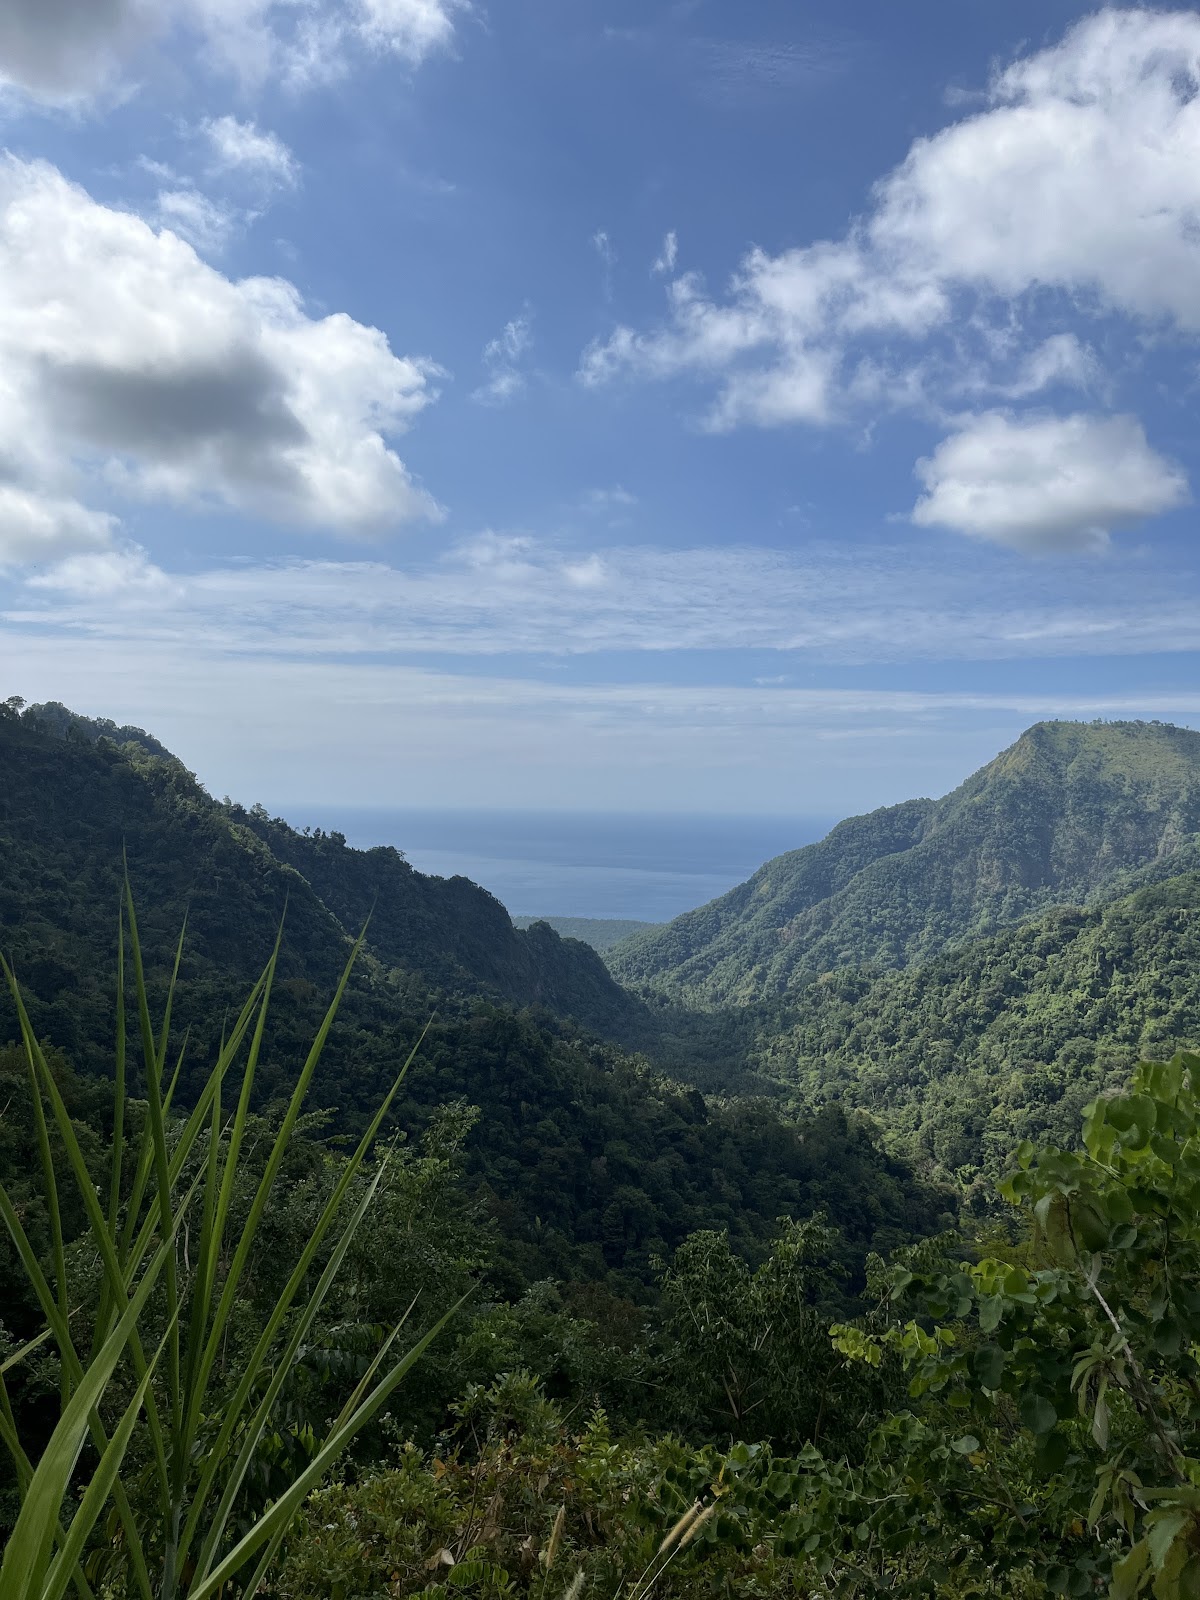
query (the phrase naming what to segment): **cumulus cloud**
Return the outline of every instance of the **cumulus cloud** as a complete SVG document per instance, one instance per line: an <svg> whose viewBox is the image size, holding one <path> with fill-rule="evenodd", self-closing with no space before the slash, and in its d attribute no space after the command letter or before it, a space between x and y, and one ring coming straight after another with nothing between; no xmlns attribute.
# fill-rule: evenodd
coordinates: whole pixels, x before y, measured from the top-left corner
<svg viewBox="0 0 1200 1600"><path fill-rule="evenodd" d="M578 376L592 386L626 373L652 380L688 374L715 385L706 421L713 428L831 423L856 418L865 405L937 409L937 394L976 389L1015 399L1061 384L1094 391L1101 377L1093 352L1066 326L1047 335L1047 318L1121 317L1135 329L1200 335L1200 13L1108 10L1080 22L1055 46L1027 56L995 74L983 109L912 145L905 160L876 186L868 209L843 238L804 244L773 254L757 248L745 255L724 295L713 295L694 273L669 283L666 319L644 331L621 325L584 352Z"/></svg>
<svg viewBox="0 0 1200 1600"><path fill-rule="evenodd" d="M225 248L239 220L239 213L226 204L213 200L191 186L159 191L155 209L159 222L206 254L218 254Z"/></svg>
<svg viewBox="0 0 1200 1600"><path fill-rule="evenodd" d="M995 77L989 109L914 145L904 163L881 186L864 242L909 273L940 285L967 284L1011 298L1039 285L1093 294L1100 304L1147 318L1167 318L1192 331L1200 330L1200 241L1194 224L1200 193L1200 14L1109 9L1074 26L1060 44L1015 63Z"/></svg>
<svg viewBox="0 0 1200 1600"><path fill-rule="evenodd" d="M222 506L297 524L357 533L377 532L416 517L438 516L437 504L417 485L389 443L429 402L436 369L429 361L393 355L383 334L342 314L311 318L293 285L278 279L231 280L205 262L177 234L97 203L49 164L0 160L0 478L58 508L54 515L76 544L101 542L100 513L68 511L68 487L81 473L125 494Z"/></svg>
<svg viewBox="0 0 1200 1600"><path fill-rule="evenodd" d="M66 103L103 88L115 74L121 59L155 29L159 7L154 0L8 0L0 10L0 81L48 103Z"/></svg>
<svg viewBox="0 0 1200 1600"><path fill-rule="evenodd" d="M251 84L273 79L299 89L344 72L354 49L394 55L414 66L453 41L455 14L464 8L465 0L6 0L0 11L0 83L46 104L76 104L116 84L151 44L181 33L199 41L210 63Z"/></svg>
<svg viewBox="0 0 1200 1600"><path fill-rule="evenodd" d="M508 321L500 334L484 347L481 359L488 376L485 382L473 392L471 398L479 403L496 406L505 404L522 392L526 385L526 377L520 366L521 359L527 351L532 341L531 319L527 314Z"/></svg>
<svg viewBox="0 0 1200 1600"><path fill-rule="evenodd" d="M71 498L42 493L35 489L14 483L0 483L0 566L59 561L82 552L99 549L107 545L116 526L116 519L107 513L91 510Z"/></svg>
<svg viewBox="0 0 1200 1600"><path fill-rule="evenodd" d="M210 144L216 170L243 174L271 187L294 187L298 177L298 165L292 152L278 136L268 131L260 130L254 121L241 121L230 114L219 118L206 120L201 129Z"/></svg>
<svg viewBox="0 0 1200 1600"><path fill-rule="evenodd" d="M919 525L945 527L968 536L1032 550L1074 550L1103 546L1112 530L1178 507L1189 499L1184 472L1151 449L1140 424L1131 416L1087 416L1018 418L997 410L972 418L938 445L932 456L918 463L917 472L926 490L911 514Z"/></svg>

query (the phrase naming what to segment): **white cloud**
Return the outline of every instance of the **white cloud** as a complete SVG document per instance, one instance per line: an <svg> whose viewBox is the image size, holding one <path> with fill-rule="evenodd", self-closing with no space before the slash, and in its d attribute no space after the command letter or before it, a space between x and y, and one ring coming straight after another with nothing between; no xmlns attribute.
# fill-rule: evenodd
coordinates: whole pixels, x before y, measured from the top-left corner
<svg viewBox="0 0 1200 1600"><path fill-rule="evenodd" d="M610 526L615 526L627 519L628 514L638 503L638 497L618 484L607 488L590 488L581 498L582 509L590 514L610 518Z"/></svg>
<svg viewBox="0 0 1200 1600"><path fill-rule="evenodd" d="M45 494L19 484L0 482L0 566L59 561L78 552L98 549L107 545L116 527L116 519L106 513L90 510L73 499Z"/></svg>
<svg viewBox="0 0 1200 1600"><path fill-rule="evenodd" d="M46 570L32 574L26 580L30 588L111 606L115 601L176 601L182 597L184 588L149 560L144 550L128 545L123 548L111 548L69 556Z"/></svg>
<svg viewBox="0 0 1200 1600"><path fill-rule="evenodd" d="M913 510L913 520L923 526L942 526L967 535L1024 549L1067 550L1102 547L1111 531L1185 504L1188 498L1187 479L1179 468L1150 449L1138 420L1127 416L1016 417L996 411L974 417L938 445L932 456L918 463L917 472L927 491Z"/></svg>
<svg viewBox="0 0 1200 1600"><path fill-rule="evenodd" d="M1102 385L1097 361L1073 329L1080 317L1123 317L1136 331L1170 329L1187 338L1200 333L1200 12L1104 11L1077 24L1059 44L1018 61L994 77L984 109L914 143L905 160L876 186L868 212L842 237L771 253L755 248L743 259L724 296L713 296L694 274L670 283L666 319L645 332L622 325L583 352L579 377L592 386L626 373L654 380L689 375L715 383L709 426L825 424L858 417L866 406L938 409L938 394L987 390L1013 399L1064 383L1093 392Z"/></svg>
<svg viewBox="0 0 1200 1600"><path fill-rule="evenodd" d="M719 377L722 386L709 420L714 427L730 427L746 421L767 425L793 421L825 422L831 419L839 357L827 338L827 325L857 290L862 266L853 252L821 245L781 260L753 251L735 282L733 302L722 307L706 296L697 275L686 274L669 285L670 322L666 327L644 335L623 326L585 352L579 375L590 387L608 380L625 368L659 379L694 370ZM738 362L758 351L777 358L767 364L738 370Z"/></svg>
<svg viewBox="0 0 1200 1600"><path fill-rule="evenodd" d="M944 792L1013 739L1025 724L1043 717L1146 716L1197 722L1200 694L1193 690L1134 693L944 693L864 688L689 686L666 683L582 684L426 670L404 663L312 661L231 655L193 642L132 638L98 652L92 641L9 631L0 634L0 673L12 691L147 727L181 755L215 793L274 802L303 823L292 807L310 800L344 807L349 793L362 805L461 806L465 794L495 807L537 805L549 808L810 813L859 811L924 792Z"/></svg>
<svg viewBox="0 0 1200 1600"><path fill-rule="evenodd" d="M228 280L171 231L158 232L136 216L99 205L50 165L0 160L0 473L60 502L78 472L100 474L110 489L182 502L206 502L293 523L366 533L439 512L387 443L429 403L432 363L393 355L383 334L342 314L310 319L293 285L278 279Z"/></svg>
<svg viewBox="0 0 1200 1600"><path fill-rule="evenodd" d="M157 221L206 254L219 254L223 251L240 219L238 213L227 205L213 200L192 187L159 191L156 203Z"/></svg>
<svg viewBox="0 0 1200 1600"><path fill-rule="evenodd" d="M481 358L488 375L486 382L473 392L471 398L482 404L503 405L521 393L526 385L526 378L519 364L532 342L531 320L528 314L508 321L499 336L485 344Z"/></svg>
<svg viewBox="0 0 1200 1600"><path fill-rule="evenodd" d="M882 183L868 228L870 246L908 271L939 284L967 284L1010 298L1039 285L1093 294L1105 305L1147 318L1166 317L1191 330L1200 330L1200 241L1195 224L1200 190L1200 14L1108 9L1075 25L1060 44L1013 64L992 82L991 108L914 145L903 165Z"/></svg>
<svg viewBox="0 0 1200 1600"><path fill-rule="evenodd" d="M1047 561L1032 569L1001 549L938 547L922 558L907 545L873 551L819 543L796 552L748 546L671 549L624 545L558 547L527 536L487 532L456 546L432 563L395 567L377 561L242 563L172 576L173 598L149 604L132 588L119 611L78 582L48 573L7 609L6 622L82 632L111 642L126 637L192 640L198 647L299 658L386 657L421 652L477 658L519 654L569 659L622 651L639 653L776 651L811 661L868 663L1104 656L1192 647L1193 574L1165 573L1116 554L1084 567Z"/></svg>
<svg viewBox="0 0 1200 1600"><path fill-rule="evenodd" d="M298 165L290 149L276 134L259 129L254 121L242 121L231 115L205 121L201 128L212 149L216 167L222 171L243 173L271 187L293 187L298 180Z"/></svg>
<svg viewBox="0 0 1200 1600"><path fill-rule="evenodd" d="M300 89L337 77L346 70L354 49L394 55L414 66L453 42L455 14L465 8L465 0L6 0L0 11L0 84L49 105L76 104L117 85L154 44L182 34L187 48L198 41L210 64L252 86L271 80Z"/></svg>
<svg viewBox="0 0 1200 1600"><path fill-rule="evenodd" d="M50 104L66 104L104 88L115 76L120 60L154 30L160 6L153 0L7 0L0 8L0 82Z"/></svg>
<svg viewBox="0 0 1200 1600"><path fill-rule="evenodd" d="M678 256L678 243L676 231L671 230L665 236L661 252L652 264L651 271L652 275L669 275L674 273Z"/></svg>
<svg viewBox="0 0 1200 1600"><path fill-rule="evenodd" d="M613 289L613 274L617 259L616 251L606 230L600 229L593 234L591 243L599 258L602 266L602 288L605 300L611 300Z"/></svg>
<svg viewBox="0 0 1200 1600"><path fill-rule="evenodd" d="M358 30L369 45L391 52L417 65L433 51L446 48L452 40L454 29L453 14L461 8L462 0L358 0Z"/></svg>
<svg viewBox="0 0 1200 1600"><path fill-rule="evenodd" d="M1061 333L1048 338L1026 356L1016 377L1007 387L1006 392L1011 398L1024 398L1053 387L1067 387L1085 391L1095 388L1101 381L1101 369L1094 350L1071 333Z"/></svg>

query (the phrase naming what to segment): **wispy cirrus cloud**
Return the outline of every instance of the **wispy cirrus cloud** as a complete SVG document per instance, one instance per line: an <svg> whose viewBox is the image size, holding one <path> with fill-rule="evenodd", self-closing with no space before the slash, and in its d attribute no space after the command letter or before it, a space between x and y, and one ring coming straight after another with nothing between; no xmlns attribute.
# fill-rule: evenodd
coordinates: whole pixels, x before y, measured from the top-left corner
<svg viewBox="0 0 1200 1600"><path fill-rule="evenodd" d="M229 114L220 117L206 119L199 129L209 146L212 165L217 173L230 173L247 178L268 190L295 187L299 177L299 165L293 153L278 135L260 128L254 120L241 120Z"/></svg>
<svg viewBox="0 0 1200 1600"><path fill-rule="evenodd" d="M482 351L481 360L487 376L484 382L472 392L471 398L481 404L496 406L504 405L516 398L526 388L527 378L521 362L532 344L532 318L526 313L508 321L499 335L487 343Z"/></svg>
<svg viewBox="0 0 1200 1600"><path fill-rule="evenodd" d="M1007 556L982 553L957 563L916 560L902 545L865 552L827 543L798 552L742 546L670 550L632 545L577 549L517 535L486 533L457 545L438 561L400 567L379 562L310 560L221 566L187 574L152 571L148 559L127 547L123 566L83 545L64 563L33 574L3 615L7 625L114 639L135 635L188 640L238 652L320 656L539 656L566 660L610 653L777 652L812 663L875 664L937 660L984 661L1123 655L1193 647L1187 586L1132 559L1082 578L1076 569L1045 562L1035 576Z"/></svg>
<svg viewBox="0 0 1200 1600"><path fill-rule="evenodd" d="M369 659L347 662L246 654L154 636L118 641L98 652L91 640L0 633L0 671L11 691L62 700L79 710L149 727L188 762L215 793L303 802L386 806L463 805L478 795L483 771L489 804L558 808L702 811L846 812L950 788L1037 718L1139 716L1200 722L1200 693L1184 690L1111 694L939 691L638 683L588 684L445 670Z"/></svg>

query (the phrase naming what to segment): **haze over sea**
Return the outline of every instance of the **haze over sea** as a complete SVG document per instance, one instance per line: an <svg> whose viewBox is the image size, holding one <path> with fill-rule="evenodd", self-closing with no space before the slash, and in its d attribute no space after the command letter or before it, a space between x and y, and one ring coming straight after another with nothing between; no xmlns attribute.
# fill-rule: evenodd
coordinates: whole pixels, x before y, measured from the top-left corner
<svg viewBox="0 0 1200 1600"><path fill-rule="evenodd" d="M277 803L268 808L297 825L342 832L354 847L394 844L419 871L444 876L461 874L489 889L513 914L624 918L661 922L702 904L742 882L768 858L820 839L837 819L812 817L712 816L329 808Z"/></svg>

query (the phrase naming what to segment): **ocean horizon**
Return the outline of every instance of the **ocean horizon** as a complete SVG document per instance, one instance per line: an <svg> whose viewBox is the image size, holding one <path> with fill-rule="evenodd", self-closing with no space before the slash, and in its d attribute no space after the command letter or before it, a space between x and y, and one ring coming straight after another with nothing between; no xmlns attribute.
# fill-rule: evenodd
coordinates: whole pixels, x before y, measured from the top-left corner
<svg viewBox="0 0 1200 1600"><path fill-rule="evenodd" d="M463 875L492 892L513 915L589 917L665 921L721 895L744 880L771 857L816 841L839 819L830 817L718 816L360 808L276 802L267 808L293 825L341 832L357 849L393 844L419 871L439 876Z"/></svg>

